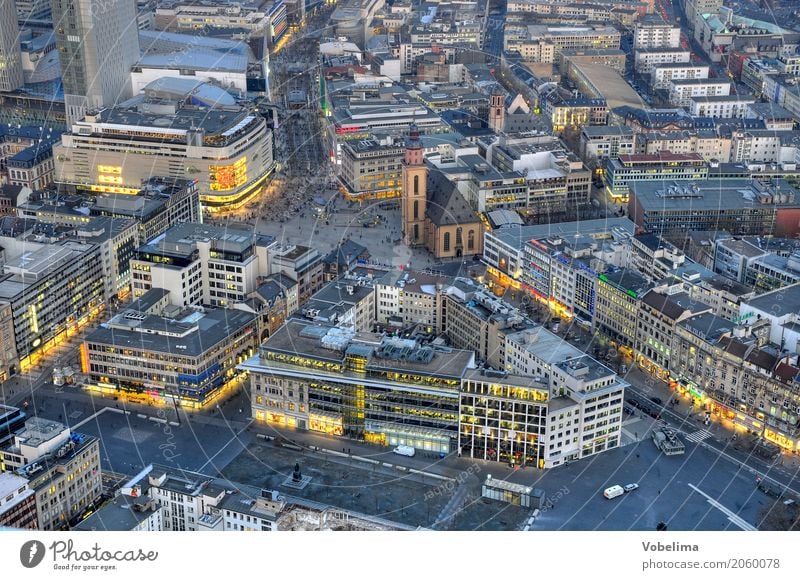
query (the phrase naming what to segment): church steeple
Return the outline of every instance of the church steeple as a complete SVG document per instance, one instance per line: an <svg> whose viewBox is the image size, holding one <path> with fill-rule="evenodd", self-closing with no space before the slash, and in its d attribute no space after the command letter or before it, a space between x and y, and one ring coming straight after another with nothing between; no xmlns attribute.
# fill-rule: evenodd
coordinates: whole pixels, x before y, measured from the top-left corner
<svg viewBox="0 0 800 580"><path fill-rule="evenodd" d="M420 136L420 132L418 126L412 122L409 129L409 134L405 144L405 165L420 165L424 163L423 148Z"/></svg>
<svg viewBox="0 0 800 580"><path fill-rule="evenodd" d="M427 207L427 169L424 159L424 150L418 126L412 122L405 144L404 162L402 172L402 201L401 205L403 234L405 243L410 246L425 245L425 219Z"/></svg>

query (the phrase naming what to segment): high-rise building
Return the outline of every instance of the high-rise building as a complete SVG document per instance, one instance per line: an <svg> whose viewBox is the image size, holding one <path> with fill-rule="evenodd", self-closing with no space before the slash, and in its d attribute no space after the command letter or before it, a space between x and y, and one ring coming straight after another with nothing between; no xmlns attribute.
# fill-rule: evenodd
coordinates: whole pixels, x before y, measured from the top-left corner
<svg viewBox="0 0 800 580"><path fill-rule="evenodd" d="M68 123L79 121L88 110L112 105L131 97L130 68L140 57L135 0L107 0L101 3L90 0L52 0L52 21L58 23L55 29L57 47L60 54L66 111Z"/></svg>
<svg viewBox="0 0 800 580"><path fill-rule="evenodd" d="M15 0L3 0L0 4L0 21L2 25L0 29L0 92L8 92L16 90L23 84L23 74L19 41L19 30Z"/></svg>

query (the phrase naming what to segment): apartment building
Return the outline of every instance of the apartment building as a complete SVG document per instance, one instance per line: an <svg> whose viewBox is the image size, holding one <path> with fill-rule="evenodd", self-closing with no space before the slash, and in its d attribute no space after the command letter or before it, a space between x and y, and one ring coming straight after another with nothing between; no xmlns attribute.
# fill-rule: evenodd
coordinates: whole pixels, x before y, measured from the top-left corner
<svg viewBox="0 0 800 580"><path fill-rule="evenodd" d="M453 280L449 277L406 269L394 269L382 274L376 273L374 281L376 297L376 309L375 320L378 324L403 328L418 325L436 333L441 332L442 319L441 313L445 287Z"/></svg>
<svg viewBox="0 0 800 580"><path fill-rule="evenodd" d="M675 64L690 64L691 60L691 51L687 49L677 48L655 48L651 49L639 49L634 52L634 68L637 73L642 74L651 74L656 67Z"/></svg>
<svg viewBox="0 0 800 580"><path fill-rule="evenodd" d="M677 25L665 22L660 16L650 15L637 21L634 29L633 40L633 46L634 50L643 49L678 48L680 45L681 28Z"/></svg>
<svg viewBox="0 0 800 580"><path fill-rule="evenodd" d="M791 451L797 450L798 441L797 422L800 411L800 396L795 379L800 373L796 354L784 351L774 342L765 343L756 338L756 325L749 329L728 320L708 314L701 314L681 322L676 327L671 367L673 379L681 390L688 392L710 412L716 413L782 447ZM764 294L772 304L778 304L782 313L785 302L775 302L774 297ZM749 310L743 305L744 322L756 318L746 316ZM772 330L780 331L780 325L772 325Z"/></svg>
<svg viewBox="0 0 800 580"><path fill-rule="evenodd" d="M324 264L319 252L315 249L300 245L280 245L275 247L270 246L269 259L269 270L271 274L282 274L289 277L297 283L298 306L302 306L315 293L321 288L324 282Z"/></svg>
<svg viewBox="0 0 800 580"><path fill-rule="evenodd" d="M689 63L676 63L674 64L665 64L656 66L650 74L650 81L652 89L669 89L673 80L709 79L709 67L706 65L696 65Z"/></svg>
<svg viewBox="0 0 800 580"><path fill-rule="evenodd" d="M676 286L649 290L642 296L636 323L636 332L635 351L637 358L637 364L651 374L665 380L669 380L670 362L672 354L673 339L676 325L689 317L712 312L711 307L694 299L687 292L679 291Z"/></svg>
<svg viewBox="0 0 800 580"><path fill-rule="evenodd" d="M353 276L338 280L332 281L316 292L295 314L295 318L310 320L321 323L331 324L358 332L365 332L371 330L375 320L376 306L376 293L372 280L366 277L358 278Z"/></svg>
<svg viewBox="0 0 800 580"><path fill-rule="evenodd" d="M690 107L692 97L731 96L732 82L715 79L694 78L696 79L676 80L670 81L669 102L672 106L683 107Z"/></svg>
<svg viewBox="0 0 800 580"><path fill-rule="evenodd" d="M186 470L170 465L150 464L141 472L123 484L119 495L77 526L75 531L118 531L259 532L301 530L309 531L336 530L367 531L412 530L410 526L285 494L279 490L266 489Z"/></svg>
<svg viewBox="0 0 800 580"><path fill-rule="evenodd" d="M10 472L0 472L0 527L22 529L37 529L38 523L35 491L29 487L29 483L27 479Z"/></svg>
<svg viewBox="0 0 800 580"><path fill-rule="evenodd" d="M13 444L1 450L6 471L15 469L17 475L27 479L29 488L34 491L37 517L36 527L40 530L58 530L65 529L74 524L76 519L94 504L102 492L102 477L99 454L99 438L72 432L70 428L55 421L35 417L27 420L24 430L15 435Z"/></svg>
<svg viewBox="0 0 800 580"><path fill-rule="evenodd" d="M756 102L754 98L737 94L735 95L729 95L705 96L691 97L691 101L689 105L689 112L693 117L732 118L742 118L747 116L747 111L749 106Z"/></svg>
<svg viewBox="0 0 800 580"><path fill-rule="evenodd" d="M622 125L611 125L609 126L586 126L582 128L579 149L580 157L590 169L597 169L602 168L607 160L617 158L622 155L635 153L635 134L632 128Z"/></svg>

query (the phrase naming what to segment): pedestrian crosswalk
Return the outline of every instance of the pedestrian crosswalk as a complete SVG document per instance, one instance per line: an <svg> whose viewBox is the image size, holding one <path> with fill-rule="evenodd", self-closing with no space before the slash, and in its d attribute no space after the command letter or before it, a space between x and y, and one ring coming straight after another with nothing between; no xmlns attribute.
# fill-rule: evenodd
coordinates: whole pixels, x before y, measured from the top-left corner
<svg viewBox="0 0 800 580"><path fill-rule="evenodd" d="M686 436L686 440L696 443L698 443L712 436L710 432L706 430L699 430Z"/></svg>

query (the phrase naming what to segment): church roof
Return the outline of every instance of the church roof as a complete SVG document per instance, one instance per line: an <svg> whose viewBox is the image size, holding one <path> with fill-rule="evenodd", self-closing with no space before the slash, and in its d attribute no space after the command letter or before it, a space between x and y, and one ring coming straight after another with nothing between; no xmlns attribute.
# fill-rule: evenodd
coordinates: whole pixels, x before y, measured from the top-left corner
<svg viewBox="0 0 800 580"><path fill-rule="evenodd" d="M457 188L455 183L449 180L444 173L436 169L429 169L427 183L428 202L427 207L427 216L434 225L441 226L460 224L465 225L479 222L478 218L470 207L465 198Z"/></svg>

